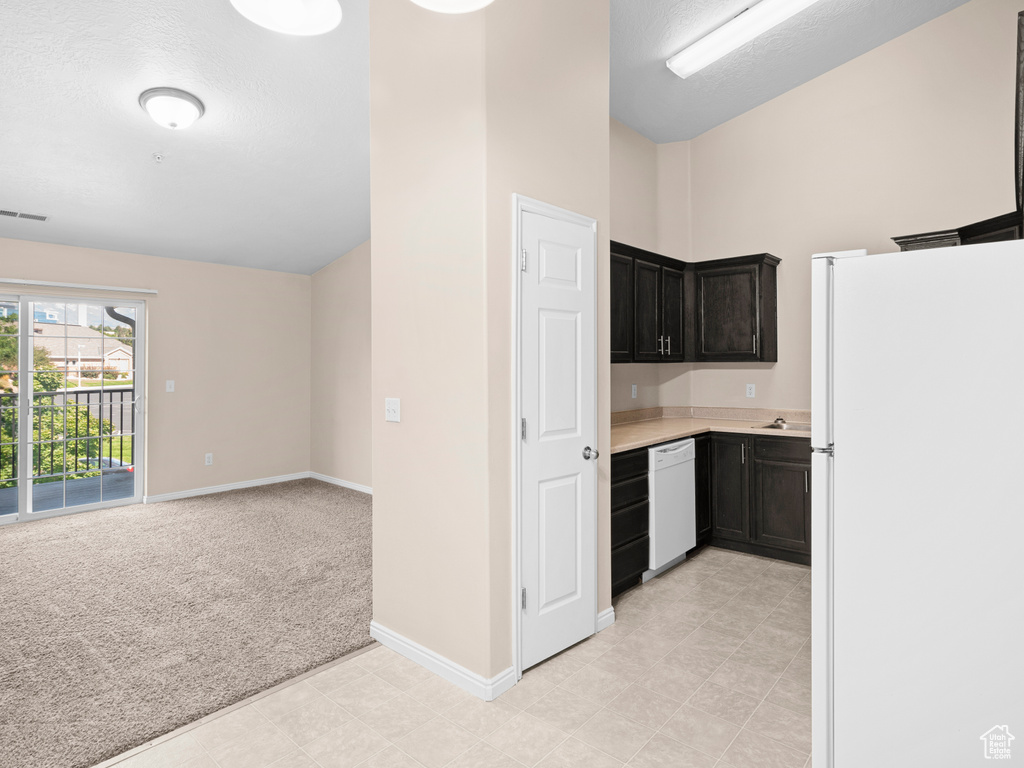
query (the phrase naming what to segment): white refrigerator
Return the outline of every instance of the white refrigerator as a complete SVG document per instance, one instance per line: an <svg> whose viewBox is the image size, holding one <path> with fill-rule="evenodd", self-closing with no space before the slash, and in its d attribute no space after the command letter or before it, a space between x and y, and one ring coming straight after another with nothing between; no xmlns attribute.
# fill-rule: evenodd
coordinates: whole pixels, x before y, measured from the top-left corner
<svg viewBox="0 0 1024 768"><path fill-rule="evenodd" d="M863 251L817 255L812 262L812 460L813 464L812 715L814 768L962 767L1024 764L1024 240L962 247L870 255Z"/></svg>

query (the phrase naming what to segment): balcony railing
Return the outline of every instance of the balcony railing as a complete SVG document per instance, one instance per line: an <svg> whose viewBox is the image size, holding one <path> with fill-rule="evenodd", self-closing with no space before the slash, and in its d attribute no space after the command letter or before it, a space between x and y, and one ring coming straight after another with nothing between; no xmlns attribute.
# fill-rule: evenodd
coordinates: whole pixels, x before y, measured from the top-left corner
<svg viewBox="0 0 1024 768"><path fill-rule="evenodd" d="M134 465L135 391L134 386L95 388L84 387L53 391L34 391L30 441L38 443L32 457L34 478L57 477L69 472ZM14 427L17 417L18 393L4 392L0 394L0 418L4 443L16 439ZM17 478L17 452L12 445L5 445L0 460L0 481ZM64 447L72 440L85 440L68 450Z"/></svg>

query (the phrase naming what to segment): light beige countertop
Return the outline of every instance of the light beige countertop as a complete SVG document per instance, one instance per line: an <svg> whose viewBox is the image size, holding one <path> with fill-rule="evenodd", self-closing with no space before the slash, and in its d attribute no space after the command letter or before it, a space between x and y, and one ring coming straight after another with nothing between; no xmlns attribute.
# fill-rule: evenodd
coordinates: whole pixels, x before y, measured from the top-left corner
<svg viewBox="0 0 1024 768"><path fill-rule="evenodd" d="M759 428L774 421L774 417L750 420L698 417L665 417L619 423L614 423L611 427L611 453L613 454L657 444L675 439L683 438L711 431L777 437L810 439L810 432L793 430L774 430ZM808 423L810 421L798 422L794 419L786 418L792 423Z"/></svg>

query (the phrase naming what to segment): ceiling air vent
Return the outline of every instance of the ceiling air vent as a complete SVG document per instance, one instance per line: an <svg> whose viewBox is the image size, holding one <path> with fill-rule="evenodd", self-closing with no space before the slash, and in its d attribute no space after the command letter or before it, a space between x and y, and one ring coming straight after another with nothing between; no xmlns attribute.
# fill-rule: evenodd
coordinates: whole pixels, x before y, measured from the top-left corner
<svg viewBox="0 0 1024 768"><path fill-rule="evenodd" d="M0 209L0 215L46 222L49 217L45 215L33 214L12 211L4 209Z"/></svg>

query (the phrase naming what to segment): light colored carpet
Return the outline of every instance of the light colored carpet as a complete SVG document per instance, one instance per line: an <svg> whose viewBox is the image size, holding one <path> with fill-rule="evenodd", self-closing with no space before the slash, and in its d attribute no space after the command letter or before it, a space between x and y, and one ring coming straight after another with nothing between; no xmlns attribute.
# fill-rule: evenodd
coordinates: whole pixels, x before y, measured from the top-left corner
<svg viewBox="0 0 1024 768"><path fill-rule="evenodd" d="M371 595L371 497L311 479L188 499L85 513L0 528L0 765L21 768L74 768L92 765L370 643Z"/></svg>

